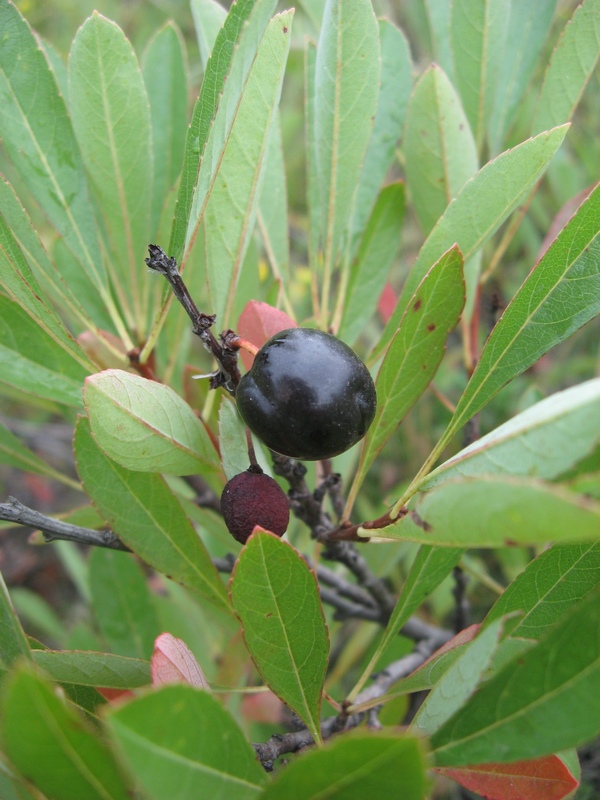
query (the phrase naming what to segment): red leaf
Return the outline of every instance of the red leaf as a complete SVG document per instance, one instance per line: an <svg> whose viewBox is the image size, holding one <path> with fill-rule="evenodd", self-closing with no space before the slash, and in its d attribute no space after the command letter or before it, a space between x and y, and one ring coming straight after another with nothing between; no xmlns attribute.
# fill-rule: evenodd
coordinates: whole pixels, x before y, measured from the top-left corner
<svg viewBox="0 0 600 800"><path fill-rule="evenodd" d="M397 302L397 297L389 281L385 286L379 298L378 305L378 311L384 324L390 319L395 309Z"/></svg>
<svg viewBox="0 0 600 800"><path fill-rule="evenodd" d="M168 633L162 633L155 641L154 651L151 660L151 668L152 682L153 686L175 683L186 683L209 690L209 685L200 666L191 651L184 642Z"/></svg>
<svg viewBox="0 0 600 800"><path fill-rule="evenodd" d="M297 327L296 323L284 312L260 301L249 300L239 318L237 330L238 335L260 348L269 339L280 331ZM253 356L242 348L240 352L243 364L247 370L252 366Z"/></svg>
<svg viewBox="0 0 600 800"><path fill-rule="evenodd" d="M464 787L479 794L487 800L559 800L577 788L578 782L558 756L552 755L541 758L511 763L483 764L461 768L435 768L435 772L451 778Z"/></svg>
<svg viewBox="0 0 600 800"><path fill-rule="evenodd" d="M129 690L101 687L96 687L96 690L110 703L114 703L134 697L134 693Z"/></svg>

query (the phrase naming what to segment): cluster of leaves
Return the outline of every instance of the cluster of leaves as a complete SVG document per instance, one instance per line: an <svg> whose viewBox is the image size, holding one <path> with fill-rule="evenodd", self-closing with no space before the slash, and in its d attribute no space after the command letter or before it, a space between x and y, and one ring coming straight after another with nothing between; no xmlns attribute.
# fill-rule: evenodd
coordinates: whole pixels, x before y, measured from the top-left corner
<svg viewBox="0 0 600 800"><path fill-rule="evenodd" d="M85 499L64 520L90 528L109 527L131 554L96 549L87 560L74 547L62 551L95 624L67 636L60 623L47 626L62 649L49 649L24 633L4 585L0 594L2 693L0 787L5 797L152 798L369 796L424 797L431 769L491 798L565 796L577 786L577 747L600 734L600 377L592 379L539 399L435 467L456 436L498 393L600 312L600 187L582 166L561 195L543 194L545 172L558 183L567 153L599 147L568 128L600 54L600 1L587 0L574 10L551 53L557 1L409 2L404 20L418 43L420 26L426 24L437 63L415 78L407 39L393 22L376 18L370 0L304 0L299 11L276 12L276 0L238 0L228 13L213 0L191 0L204 77L188 128L188 73L184 40L171 22L150 40L140 62L120 27L96 12L78 29L66 64L50 44L34 34L11 0L0 0L0 131L9 179L0 179L0 391L14 408L24 404L75 423L74 450L78 479L42 460L6 426L0 424L0 458L5 464L64 483ZM314 573L294 546L258 530L238 554L228 588L217 570L233 546L217 509L223 483L248 467L246 436L230 396L190 381L188 362L204 358L192 349L189 319L143 259L152 240L176 259L197 305L259 346L272 331L300 323L330 329L361 352L376 377L378 412L365 440L334 463L349 488L342 506L334 496L311 533L327 548L336 538L377 539L364 551L373 580L344 590L384 625L384 631L346 627L323 605ZM435 653L397 635L459 564L495 586L468 548L540 547L484 617ZM249 743L252 714L266 714L266 687L292 710L318 745L269 778ZM290 85L304 81L306 208L303 233L289 225L284 160L287 118L279 103L289 58ZM409 475L395 467L392 487L372 478L384 457L398 462L399 427L436 377L438 434L422 466ZM159 687L153 644L164 629L184 638L199 660L214 692L180 670L178 686ZM502 279L519 287L485 342L485 292L520 247L522 272ZM528 209L541 216L564 203L537 262L524 245ZM400 662L413 665L378 694L363 688L374 671ZM354 730L323 744L328 735L356 725L377 705L389 713L384 730ZM393 727L407 712L405 697L428 690L407 731ZM288 536L300 550L316 555L305 525L295 521ZM375 575L398 581L398 599L386 608ZM423 241L409 271L402 228ZM258 460L267 474L276 472L268 453L255 441ZM302 54L298 29L307 33L301 77L294 66ZM324 688L335 714L323 718ZM406 196L417 222L404 222ZM539 91L529 89L539 69L544 73ZM115 693L128 693L119 705L105 702ZM242 686L255 690L240 703ZM330 636L336 656L328 666Z"/></svg>

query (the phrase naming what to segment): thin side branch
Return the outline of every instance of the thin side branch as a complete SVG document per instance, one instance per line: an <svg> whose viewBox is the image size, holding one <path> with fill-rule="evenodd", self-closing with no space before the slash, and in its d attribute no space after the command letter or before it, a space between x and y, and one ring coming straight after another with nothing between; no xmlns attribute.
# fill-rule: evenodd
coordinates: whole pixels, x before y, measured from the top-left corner
<svg viewBox="0 0 600 800"><path fill-rule="evenodd" d="M111 549L130 552L129 548L109 529L97 530L77 526L45 515L24 505L14 497L9 497L8 502L0 504L0 519L41 530L47 543L56 540L64 540Z"/></svg>

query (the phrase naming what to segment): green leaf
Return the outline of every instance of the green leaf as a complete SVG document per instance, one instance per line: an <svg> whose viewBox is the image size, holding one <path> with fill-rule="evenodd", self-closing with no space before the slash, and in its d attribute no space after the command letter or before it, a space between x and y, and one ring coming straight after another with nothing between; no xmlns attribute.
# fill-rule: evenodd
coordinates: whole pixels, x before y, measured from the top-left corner
<svg viewBox="0 0 600 800"><path fill-rule="evenodd" d="M1 726L6 754L23 776L50 797L59 800L126 800L131 796L114 758L96 731L86 726L80 716L57 696L52 685L28 667L22 667L12 674L3 685L3 712Z"/></svg>
<svg viewBox="0 0 600 800"><path fill-rule="evenodd" d="M194 108L192 120L187 134L183 167L169 248L169 252L180 264L186 261L215 181L223 151L229 139L241 97L261 39L276 5L276 0L241 0L233 5L215 41L211 56L207 63L199 97Z"/></svg>
<svg viewBox="0 0 600 800"><path fill-rule="evenodd" d="M600 592L596 590L551 628L538 644L510 663L476 693L432 738L436 765L453 766L491 762L506 762L537 757L582 744L600 734L600 642L598 636L600 625Z"/></svg>
<svg viewBox="0 0 600 800"><path fill-rule="evenodd" d="M197 190L192 208L192 221L203 215L205 236L204 248L212 308L222 327L228 327L235 289L256 220L271 131L274 125L291 38L293 10L274 17L268 25L239 99L235 118L215 172L210 189L210 198L199 205L197 200L200 196ZM210 135L207 148L211 147L212 139Z"/></svg>
<svg viewBox="0 0 600 800"><path fill-rule="evenodd" d="M228 480L249 468L248 445L244 425L239 416L234 402L224 395L219 408L219 445L223 469ZM265 453L259 441L254 439L255 456L264 473L272 477L272 467L270 459Z"/></svg>
<svg viewBox="0 0 600 800"><path fill-rule="evenodd" d="M600 0L585 0L575 11L562 33L547 67L532 126L532 132L536 133L571 120L578 103L598 61L600 53Z"/></svg>
<svg viewBox="0 0 600 800"><path fill-rule="evenodd" d="M32 653L34 662L57 682L83 686L98 687L126 690L145 686L151 683L150 665L148 661L105 653L89 651L69 651L35 650Z"/></svg>
<svg viewBox="0 0 600 800"><path fill-rule="evenodd" d="M183 399L168 386L119 370L106 370L86 379L83 396L93 435L99 447L111 458L124 467L141 472L160 472L177 475L187 475L221 469L218 455L202 423Z"/></svg>
<svg viewBox="0 0 600 800"><path fill-rule="evenodd" d="M369 0L327 0L325 7L317 49L315 68L314 120L314 141L321 214L321 235L324 254L324 273L323 320L327 316L329 284L331 274L343 246L343 237L348 235L348 224L353 205L353 199L361 173L361 167L373 130L373 121L377 110L381 64L378 26Z"/></svg>
<svg viewBox="0 0 600 800"><path fill-rule="evenodd" d="M395 311L385 328L375 352L374 358L385 349L398 327L399 322L415 290L429 269L454 243L458 244L466 263L496 231L509 215L533 188L562 142L568 127L563 126L529 140L502 154L484 166L463 188L459 194L450 204L424 243L406 281ZM468 298L475 288L474 275L469 275L467 279Z"/></svg>
<svg viewBox="0 0 600 800"><path fill-rule="evenodd" d="M385 652L397 637L402 627L430 593L439 586L458 563L463 553L462 549L437 548L422 545L418 549L393 611L376 649L360 679L351 692L349 699L354 700L367 679L372 675Z"/></svg>
<svg viewBox="0 0 600 800"><path fill-rule="evenodd" d="M81 394L82 384L88 372L66 352L16 303L0 293L0 381L28 394L78 408L82 405Z"/></svg>
<svg viewBox="0 0 600 800"><path fill-rule="evenodd" d="M494 623L478 634L473 641L466 645L460 655L436 683L420 707L411 724L411 729L415 729L425 735L430 736L444 724L454 713L458 711L477 689L490 665L494 653L499 643L504 619L497 619Z"/></svg>
<svg viewBox="0 0 600 800"><path fill-rule="evenodd" d="M134 558L129 554L97 548L90 555L89 573L92 602L95 618L106 641L113 652L120 655L149 661L153 651L155 639L160 633L157 617L145 576Z"/></svg>
<svg viewBox="0 0 600 800"><path fill-rule="evenodd" d="M308 207L309 239L308 243L309 255L309 261L313 283L313 307L316 300L316 276L321 264L318 253L320 244L322 211L321 207L319 178L317 167L316 141L315 98L315 78L317 55L316 44L307 38L305 42L305 57L304 88L305 92L304 105L306 152L306 196ZM314 307L312 311L316 314L318 308Z"/></svg>
<svg viewBox="0 0 600 800"><path fill-rule="evenodd" d="M22 657L30 660L31 652L25 634L11 600L5 582L0 572L0 640L2 644L0 652L0 667L7 669L18 659Z"/></svg>
<svg viewBox="0 0 600 800"><path fill-rule="evenodd" d="M6 464L12 467L45 476L62 480L66 479L62 475L55 470L45 461L28 448L0 422L0 463Z"/></svg>
<svg viewBox="0 0 600 800"><path fill-rule="evenodd" d="M227 10L215 0L191 0L191 8L203 69L206 70L207 63L210 56L217 36L227 17Z"/></svg>
<svg viewBox="0 0 600 800"><path fill-rule="evenodd" d="M412 94L408 110L404 145L406 161L406 174L408 187L421 228L428 235L449 204L458 194L466 182L478 170L477 148L468 122L455 89L439 66L433 65L423 74Z"/></svg>
<svg viewBox="0 0 600 800"><path fill-rule="evenodd" d="M306 725L316 741L320 740L320 718L321 696L328 658L328 636L315 575L296 550L270 533L258 531L251 535L236 564L230 583L230 595L235 612L242 624L244 638L249 652L259 672L271 690L296 712Z"/></svg>
<svg viewBox="0 0 600 800"><path fill-rule="evenodd" d="M397 143L401 136L412 84L412 65L408 43L403 33L387 19L378 20L381 54L381 72L380 89L372 134L364 157L359 182L354 199L352 217L349 227L349 256L353 258L377 199L383 182L395 156Z"/></svg>
<svg viewBox="0 0 600 800"><path fill-rule="evenodd" d="M123 309L133 308L133 324L141 338L145 330L149 285L144 257L149 239L153 173L153 160L149 102L139 67L130 43L117 25L95 12L77 32L69 57L69 89L70 107L73 124L106 228L111 254L115 289L123 298Z"/></svg>
<svg viewBox="0 0 600 800"><path fill-rule="evenodd" d="M535 404L458 453L427 476L418 486L420 491L426 491L447 480L483 475L529 476L552 480L565 473L592 452L600 442L600 379L594 379L553 395Z"/></svg>
<svg viewBox="0 0 600 800"><path fill-rule="evenodd" d="M86 491L99 512L123 542L154 568L179 582L221 608L229 609L226 590L202 542L184 512L179 502L161 476L127 470L105 456L92 439L89 423L85 418L79 418L75 435L75 452L78 471Z"/></svg>
<svg viewBox="0 0 600 800"><path fill-rule="evenodd" d="M518 479L505 477L483 476L477 479L464 479L447 481L429 491L415 495L409 503L409 511L393 525L375 530L360 530L361 535L395 538L448 547L498 547L516 545L540 544L550 541L564 542L597 539L600 535L600 503L569 491L560 486L530 479Z"/></svg>
<svg viewBox="0 0 600 800"><path fill-rule="evenodd" d="M26 242L45 263L48 259L33 229L26 230L27 223L30 223L9 185L0 179L0 199L3 203L0 215L0 275L3 289L40 327L51 338L72 358L77 361L90 372L94 366L84 354L52 307L43 299L43 294L11 229L11 225L15 223L18 233L27 237ZM3 217L5 211L12 212L8 218Z"/></svg>
<svg viewBox="0 0 600 800"><path fill-rule="evenodd" d="M464 287L461 252L455 246L441 257L424 278L412 299L388 348L376 379L377 407L375 418L362 444L360 461L348 502L354 499L357 490L377 455L433 378L445 352L445 343L449 333L456 326L464 305Z"/></svg>
<svg viewBox="0 0 600 800"><path fill-rule="evenodd" d="M143 77L150 105L153 149L153 169L152 206L150 232L155 236L164 207L168 200L169 191L175 184L181 172L188 118L187 111L188 87L185 46L180 33L173 23L168 23L155 34L145 50L142 63Z"/></svg>
<svg viewBox="0 0 600 800"><path fill-rule="evenodd" d="M111 711L107 719L107 723L131 771L147 797L153 800L197 800L201 797L234 800L250 800L260 794L267 777L257 760L254 751L230 715L213 696L206 692L182 685L164 687Z"/></svg>
<svg viewBox="0 0 600 800"><path fill-rule="evenodd" d="M519 0L511 2L510 17L502 54L502 62L499 66L499 76L494 106L489 123L489 138L491 153L500 152L507 131L517 115L518 106L522 100L535 69L538 57L547 41L555 13L557 0Z"/></svg>
<svg viewBox="0 0 600 800"><path fill-rule="evenodd" d="M424 8L427 18L432 49L433 61L441 66L445 73L454 81L454 67L450 36L450 17L452 4L451 0L424 0Z"/></svg>
<svg viewBox="0 0 600 800"><path fill-rule="evenodd" d="M600 183L583 203L551 245L511 302L487 341L476 368L459 402L454 415L443 438L444 443L469 419L481 409L507 383L537 361L543 354L565 339L600 312L600 275L597 266L600 255Z"/></svg>
<svg viewBox="0 0 600 800"><path fill-rule="evenodd" d="M261 796L261 800L318 800L322 798L339 798L345 800L361 800L368 797L396 797L405 800L420 800L425 796L427 785L425 774L425 757L419 740L390 732L370 733L361 731L349 733L334 739L321 749L308 751L277 773L276 777Z"/></svg>
<svg viewBox="0 0 600 800"><path fill-rule="evenodd" d="M346 343L351 344L356 340L375 311L391 267L397 257L400 247L400 236L405 207L405 191L403 182L397 182L389 185L382 189L366 226L355 261L352 265L338 335Z"/></svg>
<svg viewBox="0 0 600 800"><path fill-rule="evenodd" d="M489 120L495 97L496 87L500 76L507 32L511 10L511 0L486 0L482 3L473 3L468 0L456 0L452 3L450 15L450 35L457 86L477 144L477 150L481 151L486 136ZM555 126L549 125L545 130Z"/></svg>
<svg viewBox="0 0 600 800"><path fill-rule="evenodd" d="M53 73L27 23L9 0L0 0L0 29L3 33L3 42L0 51L0 135L5 149L23 181L97 286L106 291L107 280L98 245L94 217L90 210L90 200L82 161L63 98L59 93Z"/></svg>
<svg viewBox="0 0 600 800"><path fill-rule="evenodd" d="M266 253L274 276L280 283L288 277L289 262L288 212L286 179L280 115L278 111L272 125L266 158L258 211L258 222Z"/></svg>
<svg viewBox="0 0 600 800"><path fill-rule="evenodd" d="M91 365L65 328L64 323L54 311L48 300L53 299L61 310L77 320L83 327L91 327L90 315L93 309L82 299L78 284L84 282L89 286L95 303L101 308L105 316L101 318L105 328L110 328L111 324L97 289L62 239L58 240L77 266L78 282L70 280L71 276L62 272L49 258L28 215L10 183L0 174L0 272L4 289L35 319L43 323L51 335L85 365Z"/></svg>
<svg viewBox="0 0 600 800"><path fill-rule="evenodd" d="M600 542L591 544L555 545L542 553L529 563L525 570L511 583L489 612L485 620L485 625L513 611L523 612L510 631L510 636L534 639L540 639L551 625L568 612L600 584Z"/></svg>

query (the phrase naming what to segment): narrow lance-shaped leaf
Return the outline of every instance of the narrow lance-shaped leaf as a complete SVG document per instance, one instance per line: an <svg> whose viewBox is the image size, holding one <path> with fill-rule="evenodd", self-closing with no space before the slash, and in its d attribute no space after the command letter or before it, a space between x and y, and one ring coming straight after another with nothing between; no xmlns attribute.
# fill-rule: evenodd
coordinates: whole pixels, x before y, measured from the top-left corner
<svg viewBox="0 0 600 800"><path fill-rule="evenodd" d="M551 628L537 645L510 663L480 689L432 738L435 762L441 767L494 762L506 762L537 757L582 744L600 734L600 641L597 633L600 628L600 592L596 590Z"/></svg>
<svg viewBox="0 0 600 800"><path fill-rule="evenodd" d="M329 281L345 235L362 164L371 135L377 106L381 68L378 25L369 0L326 0L315 65L314 124L315 159L319 186L322 246L324 253L323 320L328 314Z"/></svg>
<svg viewBox="0 0 600 800"><path fill-rule="evenodd" d="M184 684L163 687L112 710L107 719L107 724L118 749L138 783L153 800L197 800L201 797L235 800L251 800L259 795L266 780L265 772L256 758L255 752L232 717L210 693Z"/></svg>
<svg viewBox="0 0 600 800"><path fill-rule="evenodd" d="M568 121L571 119L585 88L594 70L600 55L600 0L585 0L577 9L563 31L546 70L531 131L535 133Z"/></svg>
<svg viewBox="0 0 600 800"><path fill-rule="evenodd" d="M87 419L79 418L75 435L75 452L78 471L86 491L103 517L123 542L154 568L186 586L219 607L229 610L226 590L202 542L184 512L178 500L160 475L130 471L111 460L95 445Z"/></svg>
<svg viewBox="0 0 600 800"><path fill-rule="evenodd" d="M458 244L466 264L495 232L533 187L545 169L562 142L568 127L563 126L529 140L502 154L487 164L467 183L445 211L423 245L407 279L394 313L388 322L373 355L374 359L387 347L414 292L428 270L454 243ZM467 280L467 290L474 291L473 275Z"/></svg>
<svg viewBox="0 0 600 800"><path fill-rule="evenodd" d="M402 224L405 210L405 191L403 182L396 182L383 188L379 195L367 224L354 262L351 267L349 281L337 336L350 345L356 340L374 313L391 268L400 249Z"/></svg>
<svg viewBox="0 0 600 800"><path fill-rule="evenodd" d="M276 16L268 25L239 100L236 116L220 159L204 214L204 249L212 309L223 328L227 326L237 282L256 219L263 175L267 157L271 130L276 118L284 71L290 44L293 15L291 11Z"/></svg>
<svg viewBox="0 0 600 800"><path fill-rule="evenodd" d="M113 283L118 293L123 285L128 289L122 292L123 308L133 307L133 322L140 336L145 332L149 285L144 258L149 239L153 173L153 158L149 101L139 67L131 45L117 25L95 12L77 32L69 57L69 94L71 115L76 134L105 224L115 271Z"/></svg>
<svg viewBox="0 0 600 800"><path fill-rule="evenodd" d="M408 504L408 511L392 525L376 530L361 530L361 535L397 538L448 547L496 547L516 545L541 544L548 541L567 542L599 539L600 535L600 502L569 491L561 486L531 479L513 479L506 477L483 476L477 479L464 479L448 481L426 492L416 494Z"/></svg>
<svg viewBox="0 0 600 800"><path fill-rule="evenodd" d="M258 210L258 224L266 253L274 278L285 285L285 280L288 276L289 256L288 213L286 180L280 115L279 109L273 121L270 134Z"/></svg>
<svg viewBox="0 0 600 800"><path fill-rule="evenodd" d="M171 235L170 252L180 263L185 263L202 219L213 187L223 154L229 140L249 74L262 38L276 4L275 0L242 0L233 6L217 36L205 73L200 95L196 104L188 133L179 193Z"/></svg>
<svg viewBox="0 0 600 800"><path fill-rule="evenodd" d="M9 182L0 175L0 238L7 249L2 258L0 269L3 283L13 297L37 319L44 319L47 313L38 306L43 304L51 312L54 307L60 309L62 317L68 316L80 326L88 329L94 327L92 320L100 319L105 329L112 329L112 323L96 287L62 238L54 243L52 254L56 254L58 241L61 251L69 254L70 260L76 264L78 283L65 273L49 256L44 248L28 214ZM94 297L94 307L88 301L88 296L84 301L79 286L83 282L89 287L89 296ZM61 330L64 335L64 321L59 320ZM13 239L18 249L9 243ZM38 283L42 289L34 289ZM84 356L79 350L79 358ZM69 347L74 348L72 340ZM7 236L6 229L11 232Z"/></svg>
<svg viewBox="0 0 600 800"><path fill-rule="evenodd" d="M0 381L28 394L77 408L81 407L81 388L88 371L67 352L60 347L20 306L4 295L0 294Z"/></svg>
<svg viewBox="0 0 600 800"><path fill-rule="evenodd" d="M24 632L16 612L13 606L3 577L0 572L0 636L2 643L2 648L0 652L0 667L6 669L20 657L31 658L30 649Z"/></svg>
<svg viewBox="0 0 600 800"><path fill-rule="evenodd" d="M0 422L0 462L14 468L53 478L62 482L72 485L71 479L61 474L50 465L22 443L16 436Z"/></svg>
<svg viewBox="0 0 600 800"><path fill-rule="evenodd" d="M501 63L504 52L506 35L510 18L511 0L485 0L485 2L473 3L468 0L456 0L451 4L450 23L450 36L457 84L479 151L484 143L489 120L495 97L496 86L501 72ZM550 124L544 131L554 126Z"/></svg>
<svg viewBox="0 0 600 800"><path fill-rule="evenodd" d="M563 545L557 544L538 555L508 587L489 612L485 620L484 626L504 615L518 610L521 614L509 631L511 636L533 639L540 639L551 625L600 585L600 542Z"/></svg>
<svg viewBox="0 0 600 800"><path fill-rule="evenodd" d="M444 437L445 442L470 418L486 404L505 384L524 371L555 345L561 342L600 312L600 274L598 267L600 255L600 183L583 203L544 255L509 305L487 341L474 373L461 398Z"/></svg>
<svg viewBox="0 0 600 800"><path fill-rule="evenodd" d="M188 404L168 386L119 370L106 370L87 378L84 389L84 401L95 440L105 453L124 467L141 472L159 472L178 475L188 475L200 472L221 470L218 455L204 427Z"/></svg>
<svg viewBox="0 0 600 800"><path fill-rule="evenodd" d="M203 68L205 70L217 36L227 17L227 10L215 0L191 0L191 7L195 30Z"/></svg>
<svg viewBox="0 0 600 800"><path fill-rule="evenodd" d="M431 40L433 59L435 63L439 64L451 80L455 83L453 56L450 38L450 16L452 4L452 0L424 0L424 9L427 16Z"/></svg>
<svg viewBox="0 0 600 800"><path fill-rule="evenodd" d="M483 474L536 477L551 480L565 473L592 452L600 442L600 379L594 379L553 395L535 404L467 447L441 465L417 485L420 491L428 490L444 481L462 477L476 477Z"/></svg>
<svg viewBox="0 0 600 800"><path fill-rule="evenodd" d="M150 104L153 150L153 166L152 207L150 232L155 235L170 189L174 186L181 171L187 126L188 74L185 55L185 46L178 30L172 23L168 23L155 35L146 48L142 61L143 76Z"/></svg>
<svg viewBox="0 0 600 800"><path fill-rule="evenodd" d="M370 660L361 677L351 692L349 699L354 700L367 679L372 675L381 659L391 643L398 635L402 627L430 593L441 583L458 563L463 553L463 549L453 549L435 548L423 545L418 550L402 588L396 604L374 654Z"/></svg>
<svg viewBox="0 0 600 800"><path fill-rule="evenodd" d="M381 51L381 82L372 134L366 151L354 200L348 238L349 245L347 262L354 257L358 246L388 170L394 159L397 143L401 136L412 85L412 65L408 43L402 31L386 19L378 20Z"/></svg>
<svg viewBox="0 0 600 800"><path fill-rule="evenodd" d="M0 196L13 212L8 219L0 212L0 275L3 290L39 325L43 332L53 339L69 356L91 372L95 367L85 355L53 308L43 297L43 293L31 269L18 240L11 229L12 223L16 223L18 233L28 235L25 226L29 221L21 207L6 181L0 180ZM27 243L35 250L37 256L46 264L48 259L33 229L29 228ZM15 220L15 211L19 218ZM2 212L7 208L3 205Z"/></svg>
<svg viewBox="0 0 600 800"><path fill-rule="evenodd" d="M242 624L244 638L249 652L259 672L271 690L296 712L306 725L316 741L321 740L320 725L321 696L328 658L328 637L315 576L301 556L289 545L272 534L259 530L251 535L236 564L230 583L230 594L234 609Z"/></svg>
<svg viewBox="0 0 600 800"><path fill-rule="evenodd" d="M499 66L499 75L494 105L487 130L491 153L495 154L501 150L507 130L517 115L518 107L526 91L536 66L536 62L540 53L545 45L554 19L557 0L520 0L510 3L510 17L502 54L502 62Z"/></svg>
<svg viewBox="0 0 600 800"><path fill-rule="evenodd" d="M3 710L1 726L6 754L22 775L49 797L76 797L88 800L127 800L131 795L113 755L95 730L85 725L81 717L56 694L53 686L30 668L22 666L3 685Z"/></svg>
<svg viewBox="0 0 600 800"><path fill-rule="evenodd" d="M420 707L411 724L411 730L416 729L425 735L430 736L444 724L473 694L484 677L500 639L504 620L500 618L484 630L479 632L475 639L466 646L461 654L436 683Z"/></svg>
<svg viewBox="0 0 600 800"><path fill-rule="evenodd" d="M98 287L106 290L107 280L100 254L83 164L63 98L59 93L53 74L45 57L27 23L10 0L0 0L0 29L3 33L3 44L0 50L0 134L4 147L26 185Z"/></svg>
<svg viewBox="0 0 600 800"><path fill-rule="evenodd" d="M111 651L117 654L128 657L149 660L153 650L155 639L160 632L157 616L145 575L134 557L129 554L107 549L97 548L91 553L89 565L91 598L94 615L101 632Z"/></svg>
<svg viewBox="0 0 600 800"><path fill-rule="evenodd" d="M456 197L468 179L477 171L478 164L476 144L456 91L443 71L436 65L432 65L423 75L414 89L408 109L405 138L406 173L408 186L422 230L428 235L452 199Z"/></svg>
<svg viewBox="0 0 600 800"><path fill-rule="evenodd" d="M78 651L32 650L33 661L57 682L93 687L98 687L125 690L142 687L150 684L150 665L148 661L109 653L77 650Z"/></svg>
<svg viewBox="0 0 600 800"><path fill-rule="evenodd" d="M409 304L398 329L387 351L376 380L377 400L376 416L363 442L359 467L348 499L349 505L353 500L357 490L377 455L433 378L444 354L447 336L457 323L464 304L464 288L461 253L455 246L436 263L425 277Z"/></svg>

